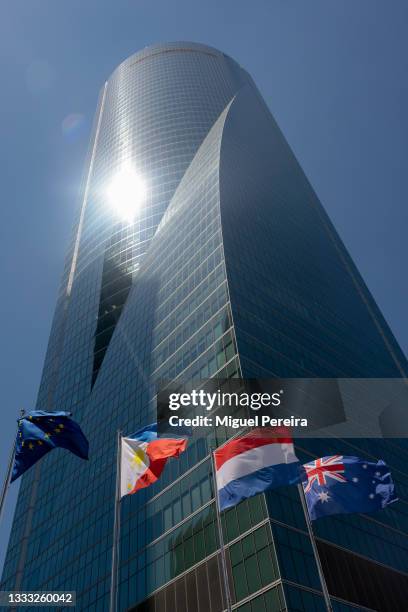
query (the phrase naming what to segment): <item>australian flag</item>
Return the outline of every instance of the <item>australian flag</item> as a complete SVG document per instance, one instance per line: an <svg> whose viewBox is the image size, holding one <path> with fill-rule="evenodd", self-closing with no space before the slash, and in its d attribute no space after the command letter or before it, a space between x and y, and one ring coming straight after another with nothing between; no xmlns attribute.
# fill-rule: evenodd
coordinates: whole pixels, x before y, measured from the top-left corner
<svg viewBox="0 0 408 612"><path fill-rule="evenodd" d="M11 482L15 480L46 454L55 448L63 448L72 452L82 459L88 459L89 443L78 424L69 418L70 412L48 412L37 410L28 413L19 419L15 451L15 456Z"/></svg>
<svg viewBox="0 0 408 612"><path fill-rule="evenodd" d="M382 460L371 462L361 458L350 456L335 455L323 457L304 465L308 479L303 485L305 495L310 517L313 520L326 516L345 513L367 513L381 510L398 499L395 493L395 487L388 467Z"/></svg>

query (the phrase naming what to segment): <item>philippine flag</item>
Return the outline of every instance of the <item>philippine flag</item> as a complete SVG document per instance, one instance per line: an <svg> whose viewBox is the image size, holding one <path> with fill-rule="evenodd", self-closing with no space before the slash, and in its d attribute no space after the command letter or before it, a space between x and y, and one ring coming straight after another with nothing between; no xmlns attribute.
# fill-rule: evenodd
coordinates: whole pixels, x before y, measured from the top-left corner
<svg viewBox="0 0 408 612"><path fill-rule="evenodd" d="M155 423L140 430L130 437L121 437L121 444L120 470L121 498L127 495L132 494L139 490L152 484L159 478L169 457L177 457L186 449L187 443L187 439L175 438L158 438L157 431L157 424Z"/></svg>
<svg viewBox="0 0 408 612"><path fill-rule="evenodd" d="M241 501L270 489L286 485L296 484L306 480L305 471L295 454L292 439L288 437L277 437L277 428L256 428L245 435L233 439L214 452L214 456L216 471L216 479L220 510L224 510L235 505Z"/></svg>

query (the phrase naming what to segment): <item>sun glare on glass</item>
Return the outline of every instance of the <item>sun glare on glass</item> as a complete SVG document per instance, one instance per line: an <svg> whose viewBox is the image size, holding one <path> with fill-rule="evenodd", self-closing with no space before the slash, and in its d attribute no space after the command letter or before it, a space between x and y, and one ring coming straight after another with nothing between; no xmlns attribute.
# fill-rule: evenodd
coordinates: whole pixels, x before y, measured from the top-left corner
<svg viewBox="0 0 408 612"><path fill-rule="evenodd" d="M108 196L111 204L118 216L129 223L133 221L146 195L145 185L142 179L133 169L130 165L126 165L114 176L108 188Z"/></svg>

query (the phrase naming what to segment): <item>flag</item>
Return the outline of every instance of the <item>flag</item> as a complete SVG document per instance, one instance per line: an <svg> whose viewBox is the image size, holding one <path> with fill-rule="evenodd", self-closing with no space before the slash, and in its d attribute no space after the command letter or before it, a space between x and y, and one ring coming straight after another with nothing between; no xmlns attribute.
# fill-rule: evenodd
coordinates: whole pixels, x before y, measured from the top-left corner
<svg viewBox="0 0 408 612"><path fill-rule="evenodd" d="M216 473L217 492L219 497L220 511L235 505L240 501L276 487L298 483L305 479L305 473L303 468L295 454L291 437L277 438L277 428L256 428L245 435L232 439L214 452L214 458Z"/></svg>
<svg viewBox="0 0 408 612"><path fill-rule="evenodd" d="M159 438L157 434L157 424L155 423L140 430L130 437L122 437L121 442L120 473L121 477L120 488L120 497L132 494L139 490L152 484L159 478L169 457L177 457L186 449L187 443L187 439L183 438Z"/></svg>
<svg viewBox="0 0 408 612"><path fill-rule="evenodd" d="M304 465L308 479L303 485L310 518L314 520L326 516L345 513L365 513L377 511L398 500L395 491L395 487L388 467L383 461L371 462L361 458L350 456L335 455L320 458Z"/></svg>
<svg viewBox="0 0 408 612"><path fill-rule="evenodd" d="M35 410L26 414L18 420L18 427L15 450L15 455L11 482L15 480L46 454L55 448L63 448L72 452L82 459L88 459L89 443L78 424L69 417L71 413L65 412L48 412L40 410Z"/></svg>

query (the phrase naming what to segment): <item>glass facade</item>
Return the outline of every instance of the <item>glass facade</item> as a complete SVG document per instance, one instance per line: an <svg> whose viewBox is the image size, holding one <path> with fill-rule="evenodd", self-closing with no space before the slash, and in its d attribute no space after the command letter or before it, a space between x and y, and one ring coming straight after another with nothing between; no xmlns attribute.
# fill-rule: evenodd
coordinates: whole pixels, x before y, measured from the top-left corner
<svg viewBox="0 0 408 612"><path fill-rule="evenodd" d="M158 382L198 380L213 377L397 377L408 374L407 362L324 211L249 75L229 57L212 48L192 43L172 43L147 48L121 64L102 89L83 181L82 199L58 299L37 404L39 408L71 410L90 440L91 452L88 464L58 450L47 456L23 477L3 575L3 590L77 590L78 609L91 612L108 611L111 566L116 430L129 434L155 419L155 395ZM208 439L194 439L179 460L169 462L159 482L122 501L119 583L119 610L221 612L226 606L222 585ZM399 611L408 587L408 445L403 441L302 441L297 452L304 459L336 452L382 457L391 466L402 502L376 516L336 516L315 524L334 610L343 612L362 609ZM296 489L282 489L241 503L222 517L234 609L250 612L277 610L324 610L321 588ZM147 186L144 200L132 223L118 218L107 197L109 184L123 166L131 164ZM217 430L218 441L224 441L228 432Z"/></svg>

